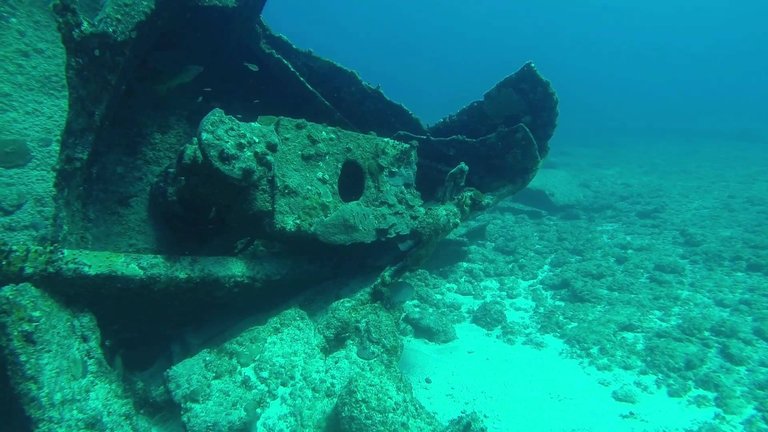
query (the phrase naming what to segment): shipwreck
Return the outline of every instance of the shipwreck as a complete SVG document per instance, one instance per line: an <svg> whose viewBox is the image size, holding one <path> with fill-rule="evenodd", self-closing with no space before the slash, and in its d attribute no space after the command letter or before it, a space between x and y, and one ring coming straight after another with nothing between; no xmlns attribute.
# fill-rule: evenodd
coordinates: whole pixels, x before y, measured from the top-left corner
<svg viewBox="0 0 768 432"><path fill-rule="evenodd" d="M462 221L527 186L546 157L557 120L557 94L531 63L525 64L466 107L429 127L349 69L295 46L270 30L260 17L266 0L193 0L91 1L57 0L53 7L66 51L69 111L57 161L54 236L50 244L4 244L0 251L0 337L11 382L36 430L74 430L85 425L96 430L148 430L172 423L182 430L270 430L270 401L281 396L275 381L299 394L312 413L284 414L305 430L359 430L378 401L367 393L377 388L412 409L389 414L392 420L406 416L425 430L482 430L481 422L466 414L449 425L441 425L418 405L397 373L399 315L390 288L401 274L419 266ZM262 357L282 350L329 377L309 392L309 377L294 377ZM209 326L222 330L184 353L173 349L190 329ZM76 393L98 388L114 410L99 413ZM337 281L361 277L367 281L350 292L325 288ZM231 325L253 315L263 317L252 327ZM344 374L327 372L331 360L346 366ZM55 402L53 393L75 393ZM383 423L367 430L391 430ZM300 307L308 295L313 307ZM60 380L46 380L51 373L59 373ZM211 370L213 360L223 369Z"/></svg>

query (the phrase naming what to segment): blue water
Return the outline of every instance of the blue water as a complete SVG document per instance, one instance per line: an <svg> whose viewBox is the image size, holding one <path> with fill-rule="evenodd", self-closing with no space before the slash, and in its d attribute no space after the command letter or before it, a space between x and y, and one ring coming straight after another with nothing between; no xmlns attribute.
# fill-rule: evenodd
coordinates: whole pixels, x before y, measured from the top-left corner
<svg viewBox="0 0 768 432"><path fill-rule="evenodd" d="M264 18L277 31L286 35L298 46L311 49L359 72L364 80L381 85L387 96L400 101L429 124L467 104L527 60L533 60L543 75L553 82L560 98L560 119L556 141L572 134L581 136L604 132L663 133L739 136L754 138L768 136L768 84L765 77L768 66L768 34L764 22L768 12L768 2L749 0L737 2L725 0L688 1L684 0L615 2L593 0L577 2L548 0L519 2L496 0L484 0L471 3L457 0L389 0L308 2L299 0L269 1Z"/></svg>
<svg viewBox="0 0 768 432"><path fill-rule="evenodd" d="M433 409L452 413L466 403L486 415L492 430L566 430L643 430L768 431L768 296L768 230L763 219L768 215L768 32L765 25L768 1L526 1L395 0L310 2L285 0L268 3L264 19L296 44L348 66L430 124L477 99L502 78L530 59L557 90L560 114L551 153L530 189L544 191L561 205L573 204L581 216L535 219L515 216L515 205L485 219L501 227L468 256L461 269L434 272L432 284L448 294L472 295L470 311L483 299L503 297L514 340L537 347L541 334L554 334L567 343L567 351L603 371L625 370L656 378L653 387L687 407L674 410L668 401L656 404L643 396L619 414L577 385L558 394L557 384L537 383L563 399L527 403L559 414L552 426L530 406L514 414L519 382L507 365L528 354L499 354L475 336L460 337L468 346L453 345L437 354L405 351L403 371L412 377L417 394ZM571 382L567 365L548 367L546 357L520 367L521 376L555 376L554 382ZM537 332L532 334L510 317L524 310L531 295ZM453 362L461 369L463 351L479 352L468 368L493 371L459 374L438 365ZM526 278L536 281L511 295L503 277ZM445 386L420 384L425 374L450 381ZM622 405L627 399L616 388L611 395ZM608 424L610 418L626 419L622 426ZM440 391L464 397L440 399ZM642 394L637 380L629 387Z"/></svg>
<svg viewBox="0 0 768 432"><path fill-rule="evenodd" d="M470 428L441 428L461 414L477 413L475 430L543 432L768 432L768 30L768 1L662 1L537 0L269 0L264 21L295 44L350 69L430 125L462 108L530 60L552 85L559 99L558 124L547 155L530 186L467 219L435 247L433 255L397 280L387 311L366 292L378 273L315 285L316 273L293 294L265 295L223 313L204 300L204 313L187 312L184 294L167 303L106 279L105 287L131 293L129 305L101 292L105 305L61 302L47 290L85 289L82 299L91 299L90 282L103 274L141 280L146 265L180 262L229 284L244 263L270 253L270 240L259 254L188 261L158 257L144 206L161 168L180 158L177 151L191 140L200 118L215 108L242 107L253 116L280 114L261 108L262 94L276 99L293 95L264 91L273 83L236 79L222 71L258 76L275 66L225 61L231 52L200 37L191 39L217 54L204 68L195 62L211 53L192 42L160 41L153 57L136 68L123 95L130 102L120 114L138 121L113 122L86 166L88 186L100 191L97 174L105 173L106 192L83 218L101 230L86 233L108 245L153 245L122 257L122 247L88 248L46 244L54 212L67 203L53 187L60 140L67 116L66 56L47 0L0 0L0 247L0 276L0 432L34 430L131 430L182 431L252 431L399 432L408 418L413 430L453 432ZM341 196L341 176L334 183L328 159L319 157L316 176ZM58 286L54 258L72 266L77 284ZM160 59L197 74L164 77ZM194 279L183 267L160 267L158 275ZM7 274L40 283L44 286L4 284ZM383 346L388 352L386 371L373 363ZM80 0L94 10L121 2ZM102 256L93 269L75 258ZM305 273L291 266L280 282ZM228 35L226 27L193 34ZM193 64L176 65L175 52ZM286 100L286 106L302 106L306 100ZM28 246L44 246L18 259Z"/></svg>

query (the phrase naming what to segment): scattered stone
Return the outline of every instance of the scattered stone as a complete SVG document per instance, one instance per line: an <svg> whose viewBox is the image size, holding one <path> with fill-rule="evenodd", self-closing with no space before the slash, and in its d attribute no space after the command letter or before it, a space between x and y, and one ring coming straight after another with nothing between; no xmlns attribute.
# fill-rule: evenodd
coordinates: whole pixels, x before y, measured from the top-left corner
<svg viewBox="0 0 768 432"><path fill-rule="evenodd" d="M337 301L330 305L327 310L318 321L317 330L324 339L328 352L334 352L345 347L349 342L357 348L357 356L364 360L371 360L377 358L383 361L396 362L401 356L403 344L392 315L379 304L369 304L357 297Z"/></svg>
<svg viewBox="0 0 768 432"><path fill-rule="evenodd" d="M444 432L488 432L488 429L485 425L479 414L474 412L467 414L465 414L451 421Z"/></svg>
<svg viewBox="0 0 768 432"><path fill-rule="evenodd" d="M692 389L692 387L689 381L675 377L663 381L667 391L667 395L674 398L681 398L686 396Z"/></svg>
<svg viewBox="0 0 768 432"><path fill-rule="evenodd" d="M715 397L715 403L716 407L722 410L725 415L739 415L748 407L746 401L741 397L736 389L730 388L724 388L726 389L721 389Z"/></svg>
<svg viewBox="0 0 768 432"><path fill-rule="evenodd" d="M521 325L518 323L505 322L501 327L501 332L500 339L506 343L512 345L514 345L519 342L519 339L524 336L525 332Z"/></svg>
<svg viewBox="0 0 768 432"><path fill-rule="evenodd" d="M622 386L612 391L611 395L613 399L619 402L631 404L637 403L637 392L632 386L628 385L622 385Z"/></svg>
<svg viewBox="0 0 768 432"><path fill-rule="evenodd" d="M438 313L434 309L424 307L414 302L406 304L405 309L406 312L403 318L404 322L412 327L414 332L414 337L421 338L436 343L449 343L457 338L456 330L450 321L446 318L444 314Z"/></svg>
<svg viewBox="0 0 768 432"><path fill-rule="evenodd" d="M322 352L323 340L305 313L292 308L269 320L265 325L253 327L219 346L202 352L175 365L166 374L169 389L174 400L179 404L186 429L191 432L219 430L299 430L298 421L309 430L319 430L331 408L331 396L338 395L338 386L346 381L344 377L355 370L346 361L331 369ZM274 429L269 426L281 423L288 429ZM326 395L328 399L312 397L313 392ZM296 418L300 413L304 419ZM356 356L345 356L352 359Z"/></svg>
<svg viewBox="0 0 768 432"><path fill-rule="evenodd" d="M391 336L397 337L394 327L379 316L384 311L366 304L359 309L348 299L329 317L323 319L325 338L303 310L289 309L270 319L263 325L253 327L218 346L204 350L172 367L167 373L167 386L174 400L180 405L183 422L188 432L244 430L265 431L290 430L381 431L408 430L441 430L440 424L414 397L411 388L397 369L398 346L387 348L385 339ZM362 334L348 338L365 338L380 349L377 355L369 359L360 358L359 347L349 343L328 353L325 337L336 340L345 329L354 332L345 318L363 319ZM420 428L407 428L415 424Z"/></svg>
<svg viewBox="0 0 768 432"><path fill-rule="evenodd" d="M386 368L379 363L372 363L372 367L364 373L354 375L342 391L334 408L332 423L336 426L333 430L345 432L439 431L444 429L430 413L414 398L410 385L396 369Z"/></svg>
<svg viewBox="0 0 768 432"><path fill-rule="evenodd" d="M506 307L505 303L499 300L492 300L481 303L472 315L472 322L480 327L490 331L499 327L506 323Z"/></svg>

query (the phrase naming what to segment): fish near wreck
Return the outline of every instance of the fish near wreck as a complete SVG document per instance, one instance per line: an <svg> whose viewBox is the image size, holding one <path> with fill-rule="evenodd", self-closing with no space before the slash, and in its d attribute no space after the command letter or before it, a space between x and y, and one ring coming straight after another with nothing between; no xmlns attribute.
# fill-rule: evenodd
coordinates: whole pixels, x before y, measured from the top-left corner
<svg viewBox="0 0 768 432"><path fill-rule="evenodd" d="M203 72L205 68L199 65L186 65L178 73L164 81L157 84L154 87L157 92L162 95L178 87L189 83L199 76Z"/></svg>

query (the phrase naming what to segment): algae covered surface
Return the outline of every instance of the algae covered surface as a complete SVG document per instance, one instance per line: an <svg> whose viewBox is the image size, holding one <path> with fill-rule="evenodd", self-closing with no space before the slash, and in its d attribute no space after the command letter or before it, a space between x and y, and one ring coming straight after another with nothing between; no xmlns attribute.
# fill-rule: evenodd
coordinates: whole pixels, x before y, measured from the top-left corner
<svg viewBox="0 0 768 432"><path fill-rule="evenodd" d="M53 168L57 155L59 138L67 116L67 93L64 69L66 58L53 16L46 1L22 1L10 0L0 4L0 84L0 191L0 213L3 217L0 226L5 241L34 241L48 236L47 225L53 214L52 190L54 173Z"/></svg>
<svg viewBox="0 0 768 432"><path fill-rule="evenodd" d="M768 143L759 136L673 133L651 130L557 136L558 96L531 61L431 127L350 70L291 44L260 19L264 1L7 0L0 4L0 412L0 431L259 431L378 432L563 431L768 431L768 424Z"/></svg>

